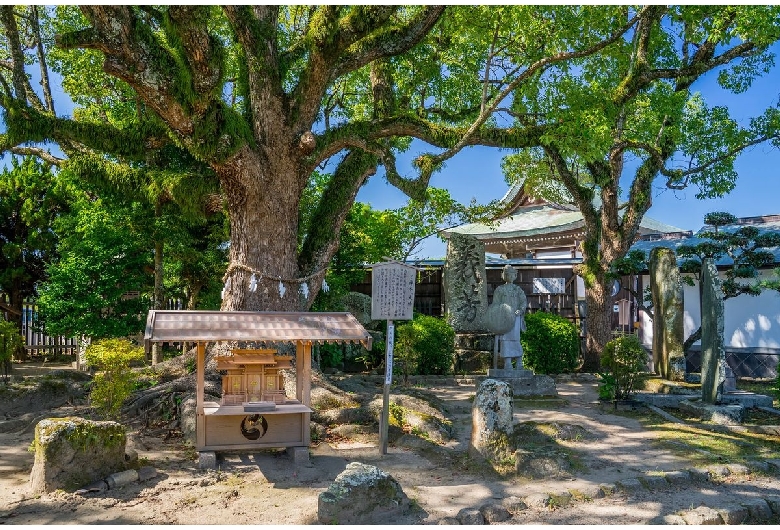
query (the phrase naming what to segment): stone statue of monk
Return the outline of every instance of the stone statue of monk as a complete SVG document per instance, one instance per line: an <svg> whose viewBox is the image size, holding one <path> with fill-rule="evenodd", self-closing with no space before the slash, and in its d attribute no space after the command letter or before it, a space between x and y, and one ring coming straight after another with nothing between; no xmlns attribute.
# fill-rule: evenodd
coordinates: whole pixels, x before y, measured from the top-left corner
<svg viewBox="0 0 780 530"><path fill-rule="evenodd" d="M486 313L485 322L489 330L499 336L499 354L503 361L503 369L523 369L522 361L523 351L520 340L520 336L526 329L524 316L527 308L527 299L521 287L513 282L517 276L517 272L511 265L506 265L502 272L502 278L506 283L495 289L492 303Z"/></svg>

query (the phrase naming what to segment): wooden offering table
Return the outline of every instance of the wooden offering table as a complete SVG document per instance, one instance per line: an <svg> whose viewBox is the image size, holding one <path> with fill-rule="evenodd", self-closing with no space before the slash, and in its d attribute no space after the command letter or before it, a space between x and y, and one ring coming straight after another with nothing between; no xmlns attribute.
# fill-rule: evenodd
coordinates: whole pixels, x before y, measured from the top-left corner
<svg viewBox="0 0 780 530"><path fill-rule="evenodd" d="M371 348L371 336L350 313L342 313L179 311L151 310L148 315L145 340L152 342L197 342L197 451L251 450L265 448L283 448L308 447L310 443L310 420L311 350L313 343L362 343L367 349ZM223 343L220 354L214 356L217 369L223 372L221 402L204 401L204 386L207 343ZM293 368L293 357L277 355L277 347L285 343L296 344L295 364L296 394L294 399L286 395L281 370Z"/></svg>

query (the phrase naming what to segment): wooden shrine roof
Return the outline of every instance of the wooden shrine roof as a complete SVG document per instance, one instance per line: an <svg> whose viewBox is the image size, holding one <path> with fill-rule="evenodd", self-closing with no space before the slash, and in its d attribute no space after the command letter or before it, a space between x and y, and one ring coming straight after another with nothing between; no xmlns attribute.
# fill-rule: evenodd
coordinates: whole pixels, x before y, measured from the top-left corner
<svg viewBox="0 0 780 530"><path fill-rule="evenodd" d="M177 342L181 341L196 342L232 341L312 343L360 343L370 350L372 337L351 313L276 312L224 311L151 310L148 315L144 340L152 342Z"/></svg>

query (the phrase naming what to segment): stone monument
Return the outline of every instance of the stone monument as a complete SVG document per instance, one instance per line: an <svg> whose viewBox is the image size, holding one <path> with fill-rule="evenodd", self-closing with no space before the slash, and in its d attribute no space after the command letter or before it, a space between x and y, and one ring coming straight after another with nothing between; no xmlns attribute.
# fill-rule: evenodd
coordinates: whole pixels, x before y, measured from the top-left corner
<svg viewBox="0 0 780 530"><path fill-rule="evenodd" d="M649 267L653 309L653 339L652 346L654 369L664 379L682 382L685 378L685 359L683 347L684 328L683 323L683 288L674 250L657 246L650 252Z"/></svg>
<svg viewBox="0 0 780 530"><path fill-rule="evenodd" d="M42 419L36 424L34 441L35 459L30 476L30 489L33 495L62 489L71 491L123 469L125 464L126 433L123 425L110 421L94 421L76 417Z"/></svg>
<svg viewBox="0 0 780 530"><path fill-rule="evenodd" d="M726 365L723 333L724 335L724 312L723 295L714 261L710 258L705 258L702 263L701 286L701 310L702 314L701 323L702 332L701 345L701 380L702 402L712 404L719 403L722 386L726 378Z"/></svg>
<svg viewBox="0 0 780 530"><path fill-rule="evenodd" d="M482 317L487 307L487 291L484 244L472 236L454 233L448 242L447 257L444 267L443 278L446 312L446 318L455 331L455 352L457 359L455 367L456 372L464 371L471 372L489 368L493 339L492 334L486 333Z"/></svg>
<svg viewBox="0 0 780 530"><path fill-rule="evenodd" d="M472 456L480 455L489 460L493 460L501 456L498 452L505 448L506 443L513 432L513 395L511 387L505 382L485 378L478 386L474 401L472 405L472 429L469 452ZM515 448L508 448L512 453Z"/></svg>
<svg viewBox="0 0 780 530"><path fill-rule="evenodd" d="M536 375L530 370L523 368L521 334L525 329L525 314L527 307L526 297L521 287L514 283L518 272L508 264L503 268L502 277L506 283L496 288L492 303L484 315L485 326L495 335L495 354L503 359L503 369L494 368L488 370L488 377L502 381L510 385L515 396L558 396L554 381L550 376Z"/></svg>

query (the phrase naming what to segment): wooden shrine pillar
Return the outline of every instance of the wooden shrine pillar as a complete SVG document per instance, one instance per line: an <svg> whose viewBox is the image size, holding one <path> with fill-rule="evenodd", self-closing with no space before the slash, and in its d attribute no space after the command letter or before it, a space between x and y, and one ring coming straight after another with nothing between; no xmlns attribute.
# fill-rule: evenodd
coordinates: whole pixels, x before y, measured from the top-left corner
<svg viewBox="0 0 780 530"><path fill-rule="evenodd" d="M312 346L311 342L305 343L299 340L296 344L296 397L301 403L307 407L311 408L311 368ZM302 424L302 439L307 447L310 445L310 418L311 414L307 412L304 416Z"/></svg>
<svg viewBox="0 0 780 530"><path fill-rule="evenodd" d="M196 356L196 440L197 450L206 446L206 435L204 407L205 379L205 348L206 344L203 342L198 342Z"/></svg>

